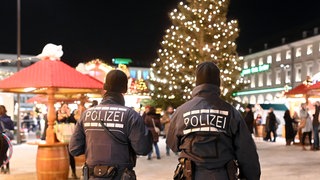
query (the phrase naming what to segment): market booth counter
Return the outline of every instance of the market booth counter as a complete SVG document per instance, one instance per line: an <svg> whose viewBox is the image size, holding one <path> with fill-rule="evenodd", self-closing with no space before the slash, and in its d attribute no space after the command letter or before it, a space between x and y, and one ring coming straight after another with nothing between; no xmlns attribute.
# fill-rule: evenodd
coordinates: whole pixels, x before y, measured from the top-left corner
<svg viewBox="0 0 320 180"><path fill-rule="evenodd" d="M41 60L30 66L20 71L5 79L0 81L0 90L4 92L36 94L44 94L48 96L47 106L48 110L47 114L48 122L48 127L46 131L46 139L45 143L37 143L38 147L36 163L37 173L37 179L40 180L68 179L69 169L69 160L67 147L67 143L58 142L53 128L56 117L56 112L54 107L55 97L59 95L69 96L74 95L98 94L103 95L103 83L79 72L61 61L60 58L62 55L62 47L49 44L43 49L41 54L38 56ZM52 46L57 50L57 54L52 54L52 50L47 53L45 52L48 45Z"/></svg>

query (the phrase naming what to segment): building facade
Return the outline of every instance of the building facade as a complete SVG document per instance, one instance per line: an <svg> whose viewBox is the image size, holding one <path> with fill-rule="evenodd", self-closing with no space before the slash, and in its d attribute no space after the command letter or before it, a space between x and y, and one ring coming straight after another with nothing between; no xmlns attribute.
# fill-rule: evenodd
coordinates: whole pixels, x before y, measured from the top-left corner
<svg viewBox="0 0 320 180"><path fill-rule="evenodd" d="M314 81L319 79L320 65L320 35L317 35L316 29L313 36L279 46L247 55L243 57L244 63L242 75L247 82L249 82L249 86L241 92L236 93L237 100L244 103L257 104L266 104L270 103L277 104L286 104L286 99L284 96L284 92L300 84L307 79L309 75Z"/></svg>

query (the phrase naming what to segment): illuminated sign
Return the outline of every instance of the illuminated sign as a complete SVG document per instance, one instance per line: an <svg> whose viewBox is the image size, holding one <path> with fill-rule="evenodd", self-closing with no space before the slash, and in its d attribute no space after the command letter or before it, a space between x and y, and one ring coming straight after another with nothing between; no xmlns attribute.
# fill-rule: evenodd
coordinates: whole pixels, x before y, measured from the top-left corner
<svg viewBox="0 0 320 180"><path fill-rule="evenodd" d="M127 65L132 62L132 59L128 58L113 58L112 61L114 64L123 64Z"/></svg>
<svg viewBox="0 0 320 180"><path fill-rule="evenodd" d="M287 91L293 88L289 86L285 86L285 87L276 88L264 89L256 90L246 91L233 93L233 96L250 95L253 94L258 94L272 92Z"/></svg>
<svg viewBox="0 0 320 180"><path fill-rule="evenodd" d="M255 73L266 71L268 71L270 67L270 64L264 64L259 66L246 69L243 69L241 73L242 76Z"/></svg>

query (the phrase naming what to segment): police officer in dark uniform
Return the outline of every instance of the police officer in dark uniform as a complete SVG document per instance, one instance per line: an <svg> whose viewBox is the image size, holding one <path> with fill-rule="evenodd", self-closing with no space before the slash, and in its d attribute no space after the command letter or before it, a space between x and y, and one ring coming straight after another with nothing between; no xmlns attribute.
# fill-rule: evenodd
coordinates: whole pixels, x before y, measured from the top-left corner
<svg viewBox="0 0 320 180"><path fill-rule="evenodd" d="M240 178L244 178L248 180L259 180L261 172L260 167L259 158L257 153L255 144L241 115L234 107L220 98L220 70L213 62L203 62L197 66L196 73L196 86L193 90L191 100L178 107L171 120L170 126L166 142L169 147L175 152L181 152L179 160L180 164L184 163L184 168L188 170L183 174L192 175L188 179L200 180L205 179L218 180L237 179L237 165L240 172ZM191 162L191 168L186 162Z"/></svg>
<svg viewBox="0 0 320 180"><path fill-rule="evenodd" d="M88 178L91 179L109 179L117 180L124 176L128 179L135 179L135 174L133 170L136 164L136 155L147 155L152 149L152 136L147 129L141 116L131 108L124 106L125 102L122 93L126 93L127 89L127 77L124 72L117 70L112 70L107 74L104 86L106 92L103 99L99 105L87 109L81 116L76 125L75 131L69 143L69 150L72 155L77 156L85 153L86 163L83 171L84 179Z"/></svg>

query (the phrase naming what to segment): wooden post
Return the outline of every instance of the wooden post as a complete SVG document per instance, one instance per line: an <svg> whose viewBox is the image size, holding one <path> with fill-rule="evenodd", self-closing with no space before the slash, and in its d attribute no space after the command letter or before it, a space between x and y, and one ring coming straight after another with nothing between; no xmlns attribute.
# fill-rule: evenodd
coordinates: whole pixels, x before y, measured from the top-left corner
<svg viewBox="0 0 320 180"><path fill-rule="evenodd" d="M54 104L54 95L55 91L54 88L50 88L47 90L48 98L48 105L47 103L48 111L47 115L48 123L48 127L46 131L46 143L48 144L52 144L58 141L56 140L53 126L56 119L56 114Z"/></svg>

